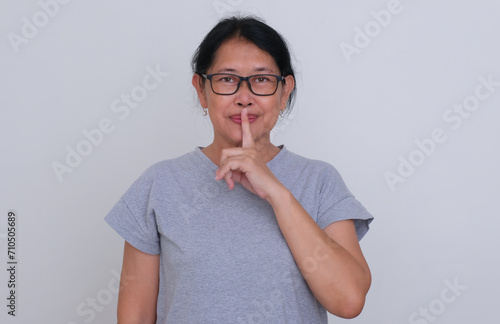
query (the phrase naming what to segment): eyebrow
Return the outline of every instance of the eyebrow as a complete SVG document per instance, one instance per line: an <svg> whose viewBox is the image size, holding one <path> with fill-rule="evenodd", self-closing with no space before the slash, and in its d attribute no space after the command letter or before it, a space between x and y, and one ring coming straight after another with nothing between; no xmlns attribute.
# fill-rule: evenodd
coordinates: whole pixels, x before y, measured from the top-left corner
<svg viewBox="0 0 500 324"><path fill-rule="evenodd" d="M253 70L256 72L266 72L270 73L274 72L269 68L265 67L258 67ZM236 73L237 71L236 69L232 68L224 68L220 70L216 73L221 73L225 72L232 73Z"/></svg>

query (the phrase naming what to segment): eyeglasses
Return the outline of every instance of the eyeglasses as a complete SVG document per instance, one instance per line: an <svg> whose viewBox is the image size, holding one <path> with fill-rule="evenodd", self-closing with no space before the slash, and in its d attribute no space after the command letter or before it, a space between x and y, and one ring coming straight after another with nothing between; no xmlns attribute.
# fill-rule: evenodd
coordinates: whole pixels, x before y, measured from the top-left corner
<svg viewBox="0 0 500 324"><path fill-rule="evenodd" d="M212 91L219 95L230 95L234 94L238 91L240 86L243 81L247 81L250 91L254 94L260 96L269 96L274 94L277 90L280 81L284 80L284 77L270 74L261 74L244 77L232 74L215 73L217 74L202 74L203 77L210 80Z"/></svg>

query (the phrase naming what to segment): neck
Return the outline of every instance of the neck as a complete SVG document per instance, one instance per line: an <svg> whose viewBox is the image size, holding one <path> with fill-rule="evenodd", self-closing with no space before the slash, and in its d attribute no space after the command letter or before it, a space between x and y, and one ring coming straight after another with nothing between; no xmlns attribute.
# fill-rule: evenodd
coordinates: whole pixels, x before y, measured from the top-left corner
<svg viewBox="0 0 500 324"><path fill-rule="evenodd" d="M214 164L220 167L220 160L223 149L235 147L241 147L241 143L237 146L226 143L220 143L214 140L211 144L201 150ZM280 149L269 141L255 143L255 148L259 154L263 159L266 164L273 159L280 151Z"/></svg>

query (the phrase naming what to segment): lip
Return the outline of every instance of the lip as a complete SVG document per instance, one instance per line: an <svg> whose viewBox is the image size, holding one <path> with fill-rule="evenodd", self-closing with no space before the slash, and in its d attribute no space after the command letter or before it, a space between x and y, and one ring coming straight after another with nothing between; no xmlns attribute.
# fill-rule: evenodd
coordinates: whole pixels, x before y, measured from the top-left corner
<svg viewBox="0 0 500 324"><path fill-rule="evenodd" d="M231 120L237 124L241 124L241 115L237 114L239 115L234 115L230 117ZM253 123L258 117L257 115L249 114L248 117L249 123Z"/></svg>

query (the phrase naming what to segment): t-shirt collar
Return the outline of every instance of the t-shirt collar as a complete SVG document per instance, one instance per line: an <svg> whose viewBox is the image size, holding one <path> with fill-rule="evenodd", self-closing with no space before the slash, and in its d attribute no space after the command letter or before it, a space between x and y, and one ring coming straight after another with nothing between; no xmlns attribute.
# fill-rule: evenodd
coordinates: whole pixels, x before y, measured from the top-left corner
<svg viewBox="0 0 500 324"><path fill-rule="evenodd" d="M200 146L196 146L194 152L194 154L200 158L203 162L207 166L214 171L218 169L218 166L211 161L201 150L205 147ZM267 166L270 168L274 166L280 160L281 160L288 150L284 144L278 145L279 149L280 147L280 152L275 156L274 156L272 160L267 163Z"/></svg>

